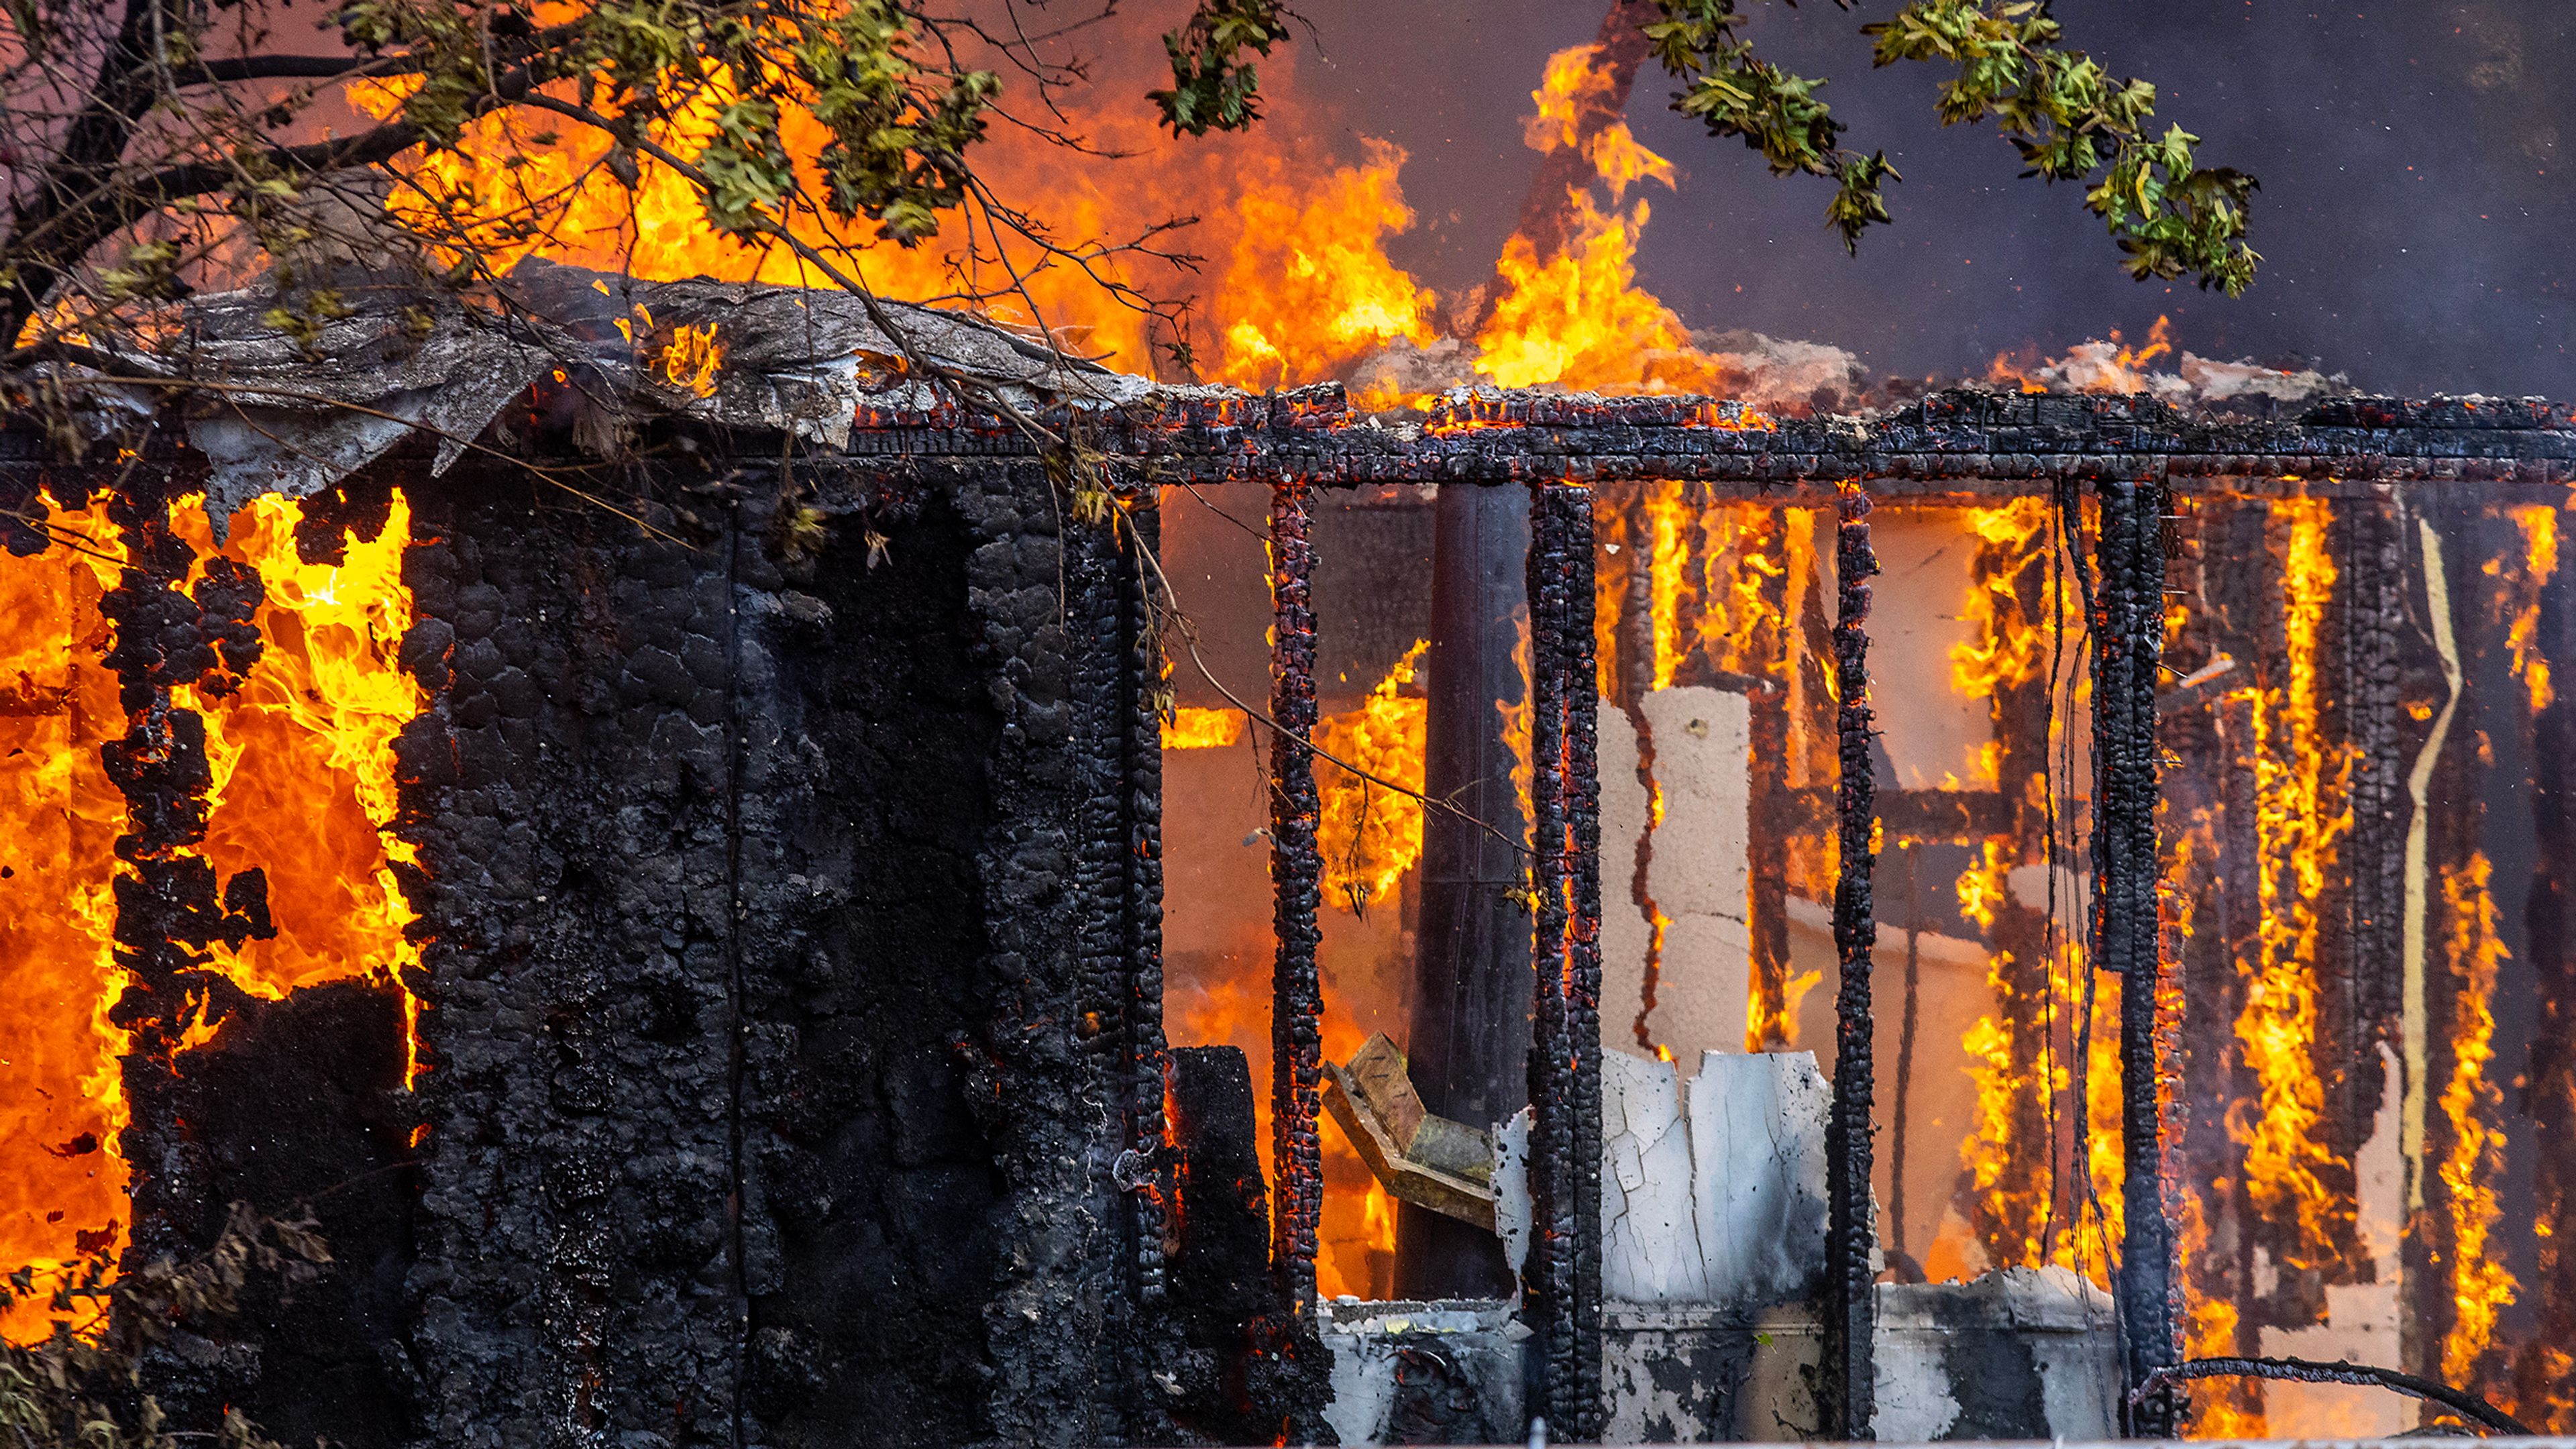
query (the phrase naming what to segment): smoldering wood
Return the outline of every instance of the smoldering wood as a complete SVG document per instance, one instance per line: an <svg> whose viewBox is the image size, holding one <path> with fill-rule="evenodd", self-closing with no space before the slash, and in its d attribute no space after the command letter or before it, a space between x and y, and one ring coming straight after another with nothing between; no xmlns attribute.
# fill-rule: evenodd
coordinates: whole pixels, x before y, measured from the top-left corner
<svg viewBox="0 0 2576 1449"><path fill-rule="evenodd" d="M1840 499L1836 537L1837 612L1834 633L1838 778L1836 793L1838 872L1834 902L1834 934L1839 966L1836 1002L1836 1054L1827 1142L1827 1226L1821 1407L1824 1433L1849 1441L1874 1435L1875 1231L1871 1178L1874 1095L1872 975L1877 935L1872 891L1879 820L1875 801L1874 724L1868 677L1870 579L1880 571L1869 532L1870 498L1854 485Z"/></svg>
<svg viewBox="0 0 2576 1449"><path fill-rule="evenodd" d="M2169 1211L2162 1092L2164 1074L2158 1025L2164 983L2155 813L2162 759L2155 702L2165 623L2165 497L2161 486L2110 478L2098 484L2099 511L2093 606L2093 925L2087 968L2118 977L2120 983L2124 1249L2114 1282L2123 1331L2124 1377L2132 1388L2148 1387L2155 1372L2180 1361L2182 1304ZM2171 1401L2152 1393L2129 1400L2127 1428L2138 1438L2172 1437L2177 1427Z"/></svg>

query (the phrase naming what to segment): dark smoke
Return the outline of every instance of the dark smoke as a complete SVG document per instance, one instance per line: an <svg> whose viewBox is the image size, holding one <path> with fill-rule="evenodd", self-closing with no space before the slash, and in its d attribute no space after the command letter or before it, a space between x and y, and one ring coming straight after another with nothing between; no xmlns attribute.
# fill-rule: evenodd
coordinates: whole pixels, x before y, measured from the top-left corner
<svg viewBox="0 0 2576 1449"><path fill-rule="evenodd" d="M2071 37L2118 72L2145 75L2163 87L2162 114L2205 137L2204 157L2260 176L2255 243L2268 259L2254 290L2234 301L2181 284L2133 284L2074 189L2018 180L2016 155L1989 131L1942 130L1932 118L1933 73L1919 69L1872 72L1858 24L1893 12L1894 4L1758 6L1754 37L1782 63L1835 78L1826 93L1863 149L1885 148L1907 179L1891 193L1898 224L1872 234L1852 261L1823 227L1824 182L1773 179L1740 144L1715 142L1664 107L1673 86L1653 70L1640 77L1629 113L1641 139L1682 165L1679 194L1656 193L1640 276L1692 325L1839 344L1885 375L1974 374L2002 350L2053 355L2118 326L2134 341L2168 313L2179 349L2344 374L2373 392L2575 396L2576 159L2561 154L2576 137L2576 9L2558 0L2342 0L2060 0ZM1411 152L1403 183L1422 221L1390 251L1444 293L1482 281L1514 220L1539 157L1521 147L1519 120L1549 52L1592 39L1606 5L1574 0L1310 0L1322 51L1299 57L1297 86L1338 109L1347 134L1383 136Z"/></svg>

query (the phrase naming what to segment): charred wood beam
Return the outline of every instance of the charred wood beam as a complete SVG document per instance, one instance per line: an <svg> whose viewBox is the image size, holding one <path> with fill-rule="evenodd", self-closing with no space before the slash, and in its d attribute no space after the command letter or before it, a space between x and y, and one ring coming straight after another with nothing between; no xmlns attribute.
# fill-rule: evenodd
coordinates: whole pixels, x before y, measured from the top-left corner
<svg viewBox="0 0 2576 1449"><path fill-rule="evenodd" d="M1531 1182L1536 1234L1524 1273L1526 1319L1537 1333L1544 1372L1543 1415L1554 1433L1576 1440L1596 1437L1601 1430L1599 1166L1600 1162L1599 923L1598 826L1589 494L1580 488L1554 483L1534 486L1526 572L1531 626L1531 721L1536 969L1528 1073L1533 1109Z"/></svg>
<svg viewBox="0 0 2576 1449"><path fill-rule="evenodd" d="M1837 726L1839 777L1837 796L1839 863L1834 920L1839 966L1835 1065L1827 1140L1827 1261L1821 1406L1824 1436L1846 1440L1870 1440L1874 1415L1874 1273L1871 1266L1873 1067L1872 967L1877 935L1872 896L1877 826L1873 762L1874 720L1869 698L1867 626L1872 592L1868 579L1880 571L1869 536L1870 499L1855 481L1841 491L1836 553L1837 613L1833 637L1838 699Z"/></svg>
<svg viewBox="0 0 2576 1449"><path fill-rule="evenodd" d="M1589 490L1553 483L1543 493L1555 512L1568 572L1566 614L1560 636L1568 743L1561 783L1573 870L1568 977L1573 1054L1576 1221L1574 1291L1577 1380L1573 1391L1579 1413L1567 1421L1570 1433L1597 1439L1603 1431L1606 1403L1601 1375L1602 1251L1600 1172L1602 1159L1601 916L1600 828L1597 749L1598 677L1595 644L1592 514Z"/></svg>
<svg viewBox="0 0 2576 1449"><path fill-rule="evenodd" d="M2163 985L2156 820L2160 765L2155 692L2162 654L2165 492L2157 482L2120 479L2101 482L2094 616L2093 774L2094 779L2092 967L2120 977L2125 1234L2116 1284L2127 1383L2143 1390L2153 1374L2180 1360L2173 1232L2167 1214L2157 1010ZM2175 1431L2175 1406L2169 1396L2147 1391L2130 1402L2128 1430L2134 1437L2170 1437Z"/></svg>
<svg viewBox="0 0 2576 1449"><path fill-rule="evenodd" d="M1321 1078L1321 999L1317 960L1321 862L1317 842L1319 806L1310 739L1317 717L1314 672L1316 628L1310 590L1314 559L1308 489L1293 480L1274 489L1269 520L1273 609L1271 839L1276 951L1272 1003L1273 1269L1297 1338L1312 1336L1316 1287L1315 1262L1322 1190L1319 1126Z"/></svg>
<svg viewBox="0 0 2576 1449"><path fill-rule="evenodd" d="M1121 611L1126 643L1124 778L1126 790L1125 912L1127 1149L1131 1170L1120 1175L1136 1194L1133 1226L1138 1295L1142 1303L1159 1304L1165 1292L1173 1167L1166 1141L1165 1102L1169 1046L1164 1028L1162 786L1161 713L1166 691L1161 645L1142 555L1120 560ZM1138 508L1125 515L1143 549L1160 551L1159 510Z"/></svg>

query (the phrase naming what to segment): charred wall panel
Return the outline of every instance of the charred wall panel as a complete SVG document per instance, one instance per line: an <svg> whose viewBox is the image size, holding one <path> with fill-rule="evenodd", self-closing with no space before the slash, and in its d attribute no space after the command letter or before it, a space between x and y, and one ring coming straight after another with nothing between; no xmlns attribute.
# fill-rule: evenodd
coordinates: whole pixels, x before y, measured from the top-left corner
<svg viewBox="0 0 2576 1449"><path fill-rule="evenodd" d="M741 700L745 1030L745 1288L752 1305L745 1406L774 1446L845 1444L855 1423L884 1444L960 1444L983 1436L983 1305L1001 1253L1003 1186L968 1094L992 993L977 968L989 948L976 860L993 815L993 787L985 772L1004 723L975 664L965 568L974 540L954 509L937 502L918 521L888 526L878 567L870 567L865 524L837 522L812 563L777 591L746 589L737 696ZM742 550L746 573L772 571L753 539Z"/></svg>
<svg viewBox="0 0 2576 1449"><path fill-rule="evenodd" d="M731 611L726 552L641 533L633 524L543 493L527 478L487 477L421 491L406 572L422 616L404 647L435 701L404 739L406 831L420 844L424 877L412 889L427 932L426 1109L417 1345L429 1434L445 1444L536 1444L561 1435L622 1435L644 1444L731 1443L740 1334L739 1257L731 1216L736 1015L727 682Z"/></svg>

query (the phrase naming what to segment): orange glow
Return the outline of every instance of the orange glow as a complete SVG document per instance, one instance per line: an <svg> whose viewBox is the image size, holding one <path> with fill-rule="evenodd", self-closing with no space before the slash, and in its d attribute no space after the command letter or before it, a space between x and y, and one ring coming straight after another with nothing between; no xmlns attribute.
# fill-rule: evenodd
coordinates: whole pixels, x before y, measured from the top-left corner
<svg viewBox="0 0 2576 1449"><path fill-rule="evenodd" d="M294 535L301 508L276 496L255 500L233 516L228 542L217 549L200 509L185 502L173 512L173 528L205 557L224 556L256 568L268 595L254 618L263 643L260 659L239 691L211 700L184 686L173 690L174 703L204 715L212 777L205 856L223 879L256 866L266 873L276 937L211 950L209 964L252 995L273 999L304 986L364 976L403 989L407 1015L418 1013L402 974L419 964L419 948L404 932L415 916L396 884L394 866L416 860L416 847L385 833L397 810L393 739L426 705L426 695L395 655L414 614L410 590L401 582L401 558L410 538L409 505L397 491L386 526L372 543L349 537L343 564L308 564L298 556ZM407 1076L420 1071L415 1040Z"/></svg>
<svg viewBox="0 0 2576 1449"><path fill-rule="evenodd" d="M1373 783L1327 761L1317 761L1320 802L1318 849L1322 864L1322 894L1327 903L1356 913L1395 896L1404 875L1420 857L1423 840L1423 806L1417 798ZM1427 699L1398 693L1413 682L1430 643L1419 639L1391 668L1359 710L1321 720L1313 736L1317 748L1408 790L1420 792L1424 781Z"/></svg>
<svg viewBox="0 0 2576 1449"><path fill-rule="evenodd" d="M2319 909L2352 819L2343 787L2350 753L2326 745L2321 718L2328 686L2319 639L2332 603L2337 567L2328 542L2329 506L2320 499L2275 502L2274 515L2289 524L2283 579L2287 676L2280 693L2255 698L2257 826L2262 854L2258 959L2241 964L2247 996L2234 1028L2244 1060L2259 1084L2255 1100L2239 1102L2228 1118L2231 1136L2243 1146L2246 1199L2265 1220L2295 1231L2281 1258L2289 1267L2322 1267L2336 1262L2337 1222L2348 1222L2356 1208L2325 1186L2341 1164L2320 1135L2325 1095L2313 1058L2320 1000L2316 964L2322 926Z"/></svg>
<svg viewBox="0 0 2576 1449"><path fill-rule="evenodd" d="M9 843L0 861L0 1112L9 1170L0 1173L0 1265L33 1267L42 1288L92 1254L121 1248L131 1213L118 1135L130 1120L120 1062L127 1036L106 1015L126 984L112 956L114 841L126 828L125 798L106 775L99 748L126 732L115 677L99 660L111 628L99 613L100 597L116 580L125 549L102 511L54 515L56 536L79 535L100 558L62 543L29 558L0 553L0 614L12 625L0 645L0 839ZM46 1336L52 1314L42 1296L23 1299L0 1318L0 1333L21 1344Z"/></svg>
<svg viewBox="0 0 2576 1449"><path fill-rule="evenodd" d="M2534 713L2549 708L2554 700L2549 661L2532 648L2538 625L2540 590L2556 571L2559 548L2559 512L2551 506L2526 506L2508 510L2524 539L2524 555L2519 604L2509 621L2507 639L2516 676L2525 681Z"/></svg>
<svg viewBox="0 0 2576 1449"><path fill-rule="evenodd" d="M2455 1384L2474 1383L2478 1361L2492 1343L2499 1309L2515 1301L2518 1284L2489 1241L2502 1212L2496 1187L2504 1172L2505 1135L2497 1124L2503 1096L2488 1074L2495 1055L2493 1008L2499 968L2507 955L2497 931L2497 913L2489 890L2491 867L2484 853L2473 853L2465 865L2443 868L2441 884L2447 927L2443 944L2456 993L2451 1037L2452 1065L2439 1099L2450 1137L2436 1169L2447 1201L2453 1318L2440 1350L2443 1381Z"/></svg>
<svg viewBox="0 0 2576 1449"><path fill-rule="evenodd" d="M1186 750L1228 747L1242 742L1248 721L1241 711L1228 708L1176 707L1160 727L1160 747L1166 750Z"/></svg>

